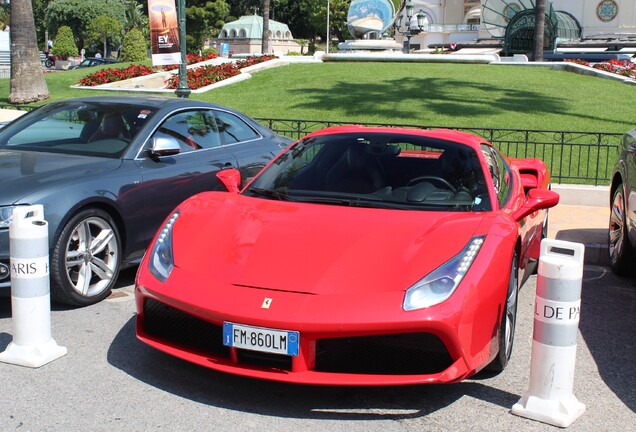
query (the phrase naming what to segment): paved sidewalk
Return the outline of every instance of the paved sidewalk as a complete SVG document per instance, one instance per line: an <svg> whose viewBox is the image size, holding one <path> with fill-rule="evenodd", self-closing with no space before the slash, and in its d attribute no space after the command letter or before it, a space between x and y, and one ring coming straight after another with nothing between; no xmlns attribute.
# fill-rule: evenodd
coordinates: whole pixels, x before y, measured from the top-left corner
<svg viewBox="0 0 636 432"><path fill-rule="evenodd" d="M27 111L22 110L18 109L0 109L0 122L9 121L11 121L26 113Z"/></svg>
<svg viewBox="0 0 636 432"><path fill-rule="evenodd" d="M606 207L560 204L549 210L549 226L548 237L556 239L581 243L585 244L585 264L608 265L609 261L607 249L608 245L609 203Z"/></svg>

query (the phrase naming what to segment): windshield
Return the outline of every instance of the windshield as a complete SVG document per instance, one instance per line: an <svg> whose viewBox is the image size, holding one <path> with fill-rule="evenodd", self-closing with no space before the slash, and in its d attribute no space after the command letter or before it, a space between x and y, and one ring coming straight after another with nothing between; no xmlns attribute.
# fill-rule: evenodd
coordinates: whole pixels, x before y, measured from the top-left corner
<svg viewBox="0 0 636 432"><path fill-rule="evenodd" d="M147 120L154 114L154 110L139 105L86 102L62 102L48 105L26 116L19 121L4 129L0 135L0 149L5 148L12 149L115 158L120 157Z"/></svg>
<svg viewBox="0 0 636 432"><path fill-rule="evenodd" d="M243 194L270 199L382 208L442 210L447 211L487 211L491 209L486 183L477 154L471 147L455 142L408 134L369 132L361 132L336 134L305 138L289 149L260 174Z"/></svg>

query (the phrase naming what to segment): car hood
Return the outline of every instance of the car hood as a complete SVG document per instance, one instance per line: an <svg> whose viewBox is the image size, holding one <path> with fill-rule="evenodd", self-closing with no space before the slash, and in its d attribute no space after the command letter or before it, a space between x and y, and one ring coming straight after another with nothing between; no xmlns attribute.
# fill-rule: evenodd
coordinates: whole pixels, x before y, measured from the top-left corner
<svg viewBox="0 0 636 432"><path fill-rule="evenodd" d="M88 176L97 177L106 172L116 169L121 163L121 159L113 159L51 153L21 151L17 151L0 149L0 183L2 187L0 191L0 205L12 204L45 187L55 187L62 183Z"/></svg>
<svg viewBox="0 0 636 432"><path fill-rule="evenodd" d="M372 209L275 201L221 193L205 193L183 204L183 211L173 229L175 267L196 279L223 282L219 284L212 282L206 286L241 286L271 290L326 295L339 293L404 290L460 252L473 236L483 231L483 220L493 220L492 213L473 213Z"/></svg>

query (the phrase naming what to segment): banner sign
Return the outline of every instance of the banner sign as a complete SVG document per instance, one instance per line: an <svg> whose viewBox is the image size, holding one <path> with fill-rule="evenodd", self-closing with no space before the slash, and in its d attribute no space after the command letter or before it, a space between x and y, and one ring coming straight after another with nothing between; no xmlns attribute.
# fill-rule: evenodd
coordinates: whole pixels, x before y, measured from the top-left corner
<svg viewBox="0 0 636 432"><path fill-rule="evenodd" d="M151 44L152 60L153 66L177 64L181 63L181 54L179 48L179 37L177 11L175 5L175 0L148 0L148 7Z"/></svg>

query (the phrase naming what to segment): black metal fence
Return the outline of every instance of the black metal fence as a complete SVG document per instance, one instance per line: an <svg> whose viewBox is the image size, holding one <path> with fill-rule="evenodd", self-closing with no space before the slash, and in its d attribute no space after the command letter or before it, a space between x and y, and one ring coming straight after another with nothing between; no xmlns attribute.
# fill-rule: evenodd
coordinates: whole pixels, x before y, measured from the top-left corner
<svg viewBox="0 0 636 432"><path fill-rule="evenodd" d="M461 127L442 127L447 129L460 130L481 136L495 145L507 156L519 158L538 158L544 160L550 169L553 183L559 183L605 185L609 184L623 134L619 133L563 131L528 130ZM325 127L358 124L362 123L345 122L278 119L257 118L257 120L279 134L297 139L311 132ZM363 123L367 126L406 127L424 129L436 129L441 127L403 124Z"/></svg>
<svg viewBox="0 0 636 432"><path fill-rule="evenodd" d="M544 160L550 169L553 183L608 185L611 180L612 169L615 164L623 133L560 131L530 130L460 127L441 127L447 129L460 130L481 136L495 145L507 156L519 158L538 158ZM297 139L311 132L327 127L334 126L360 124L371 126L403 127L425 129L436 129L440 127L405 124L394 124L324 121L280 119L258 118L255 119L279 134ZM17 106L6 104L0 104L0 108L30 110L36 108L31 106Z"/></svg>

